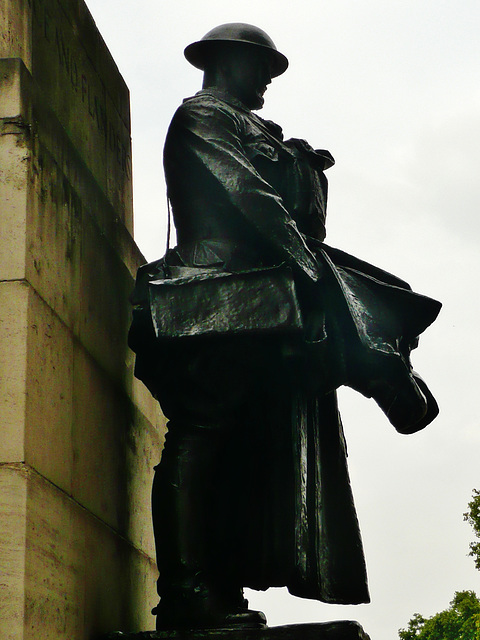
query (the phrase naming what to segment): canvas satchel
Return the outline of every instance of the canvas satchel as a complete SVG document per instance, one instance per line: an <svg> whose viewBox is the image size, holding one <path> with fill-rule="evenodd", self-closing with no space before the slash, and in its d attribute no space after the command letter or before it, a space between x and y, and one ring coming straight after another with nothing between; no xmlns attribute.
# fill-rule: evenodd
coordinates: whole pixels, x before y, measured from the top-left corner
<svg viewBox="0 0 480 640"><path fill-rule="evenodd" d="M171 277L163 277L152 280L148 283L149 303L156 338L175 338L213 334L235 334L249 332L303 332L303 323L292 271L283 265L279 267L256 269L234 273L208 268L176 267L171 269Z"/></svg>

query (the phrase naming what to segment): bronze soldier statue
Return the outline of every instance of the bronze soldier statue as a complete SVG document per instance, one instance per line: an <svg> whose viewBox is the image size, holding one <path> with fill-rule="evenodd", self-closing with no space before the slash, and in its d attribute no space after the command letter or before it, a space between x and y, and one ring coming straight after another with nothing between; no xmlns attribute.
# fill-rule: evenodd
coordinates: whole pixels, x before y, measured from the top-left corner
<svg viewBox="0 0 480 640"><path fill-rule="evenodd" d="M419 335L437 316L441 303L415 293L401 279L324 243L327 187L324 171L335 163L328 151L314 149L302 139L283 140L281 127L256 115L269 82L287 69L288 61L265 32L249 24L222 24L185 49L186 60L204 72L203 89L182 103L172 119L166 140L163 163L178 244L161 259L139 269L133 300L135 307L129 343L136 353L136 373L158 400L169 422L165 446L154 480L152 506L159 572L157 629L261 627L266 623L263 613L249 610L242 588L264 589L284 585L295 595L333 603L369 602L363 551L347 471L345 446L335 390L344 384L375 400L399 433L414 433L429 424L439 412L436 402L422 379L413 371L409 357Z"/></svg>

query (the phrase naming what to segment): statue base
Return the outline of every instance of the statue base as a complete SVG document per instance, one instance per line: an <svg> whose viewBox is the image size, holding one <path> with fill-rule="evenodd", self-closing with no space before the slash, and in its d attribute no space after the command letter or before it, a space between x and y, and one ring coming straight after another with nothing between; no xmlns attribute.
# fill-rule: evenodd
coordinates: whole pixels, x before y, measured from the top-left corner
<svg viewBox="0 0 480 640"><path fill-rule="evenodd" d="M100 640L202 640L206 638L214 640L371 640L360 624L354 621L335 621L326 623L293 624L284 626L268 627L261 629L221 629L158 631L139 632L135 633L115 632L104 635Z"/></svg>

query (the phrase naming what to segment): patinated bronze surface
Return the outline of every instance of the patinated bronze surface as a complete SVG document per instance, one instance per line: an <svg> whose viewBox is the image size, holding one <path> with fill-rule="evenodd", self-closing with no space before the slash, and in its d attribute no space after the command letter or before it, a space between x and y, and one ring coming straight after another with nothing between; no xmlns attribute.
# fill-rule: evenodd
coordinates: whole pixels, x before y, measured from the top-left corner
<svg viewBox="0 0 480 640"><path fill-rule="evenodd" d="M371 640L359 624L353 621L337 621L328 623L290 625L260 629L238 629L224 630L226 629L159 631L132 633L123 633L119 632L108 634L102 637L102 640L202 640L206 638L214 640Z"/></svg>
<svg viewBox="0 0 480 640"><path fill-rule="evenodd" d="M248 610L242 587L263 588L286 585L292 594L332 603L359 603L369 601L363 552L348 475L344 438L336 400L336 388L345 384L376 401L399 433L415 433L434 419L439 409L422 379L412 369L409 356L418 336L438 315L440 303L412 292L407 282L324 243L327 194L325 171L335 163L329 151L314 149L302 139L284 140L280 126L256 116L271 78L284 72L288 63L265 33L252 26L235 24L218 27L185 50L188 61L205 71L203 89L180 105L169 128L164 153L165 174L178 242L163 258L140 269L133 298L135 306L130 342L137 355L136 373L156 397L169 421L165 448L155 476L152 505L159 571L157 629L206 628L262 629L267 624L262 613Z"/></svg>

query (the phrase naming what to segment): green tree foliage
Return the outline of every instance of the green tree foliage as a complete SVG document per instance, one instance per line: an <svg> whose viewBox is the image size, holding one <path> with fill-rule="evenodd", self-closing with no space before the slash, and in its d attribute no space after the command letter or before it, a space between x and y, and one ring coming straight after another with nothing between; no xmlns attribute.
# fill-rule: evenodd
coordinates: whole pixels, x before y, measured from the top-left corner
<svg viewBox="0 0 480 640"><path fill-rule="evenodd" d="M399 631L399 640L480 640L480 601L473 591L456 592L448 609L427 619L418 614L414 615L407 628Z"/></svg>
<svg viewBox="0 0 480 640"><path fill-rule="evenodd" d="M410 621L407 628L399 630L399 640L480 640L480 601L473 591L462 591L456 593L448 609L437 614L427 619L416 612ZM480 539L480 491L474 488L472 499L468 506L468 511L464 514L464 518L473 528L476 538ZM480 541L470 543L470 556L474 557L475 567L480 571Z"/></svg>
<svg viewBox="0 0 480 640"><path fill-rule="evenodd" d="M476 537L480 539L480 491L474 488L472 500L468 505L469 509L464 515L464 520L469 522L473 529ZM470 556L474 557L475 565L478 570L480 570L480 541L475 541L470 544Z"/></svg>

